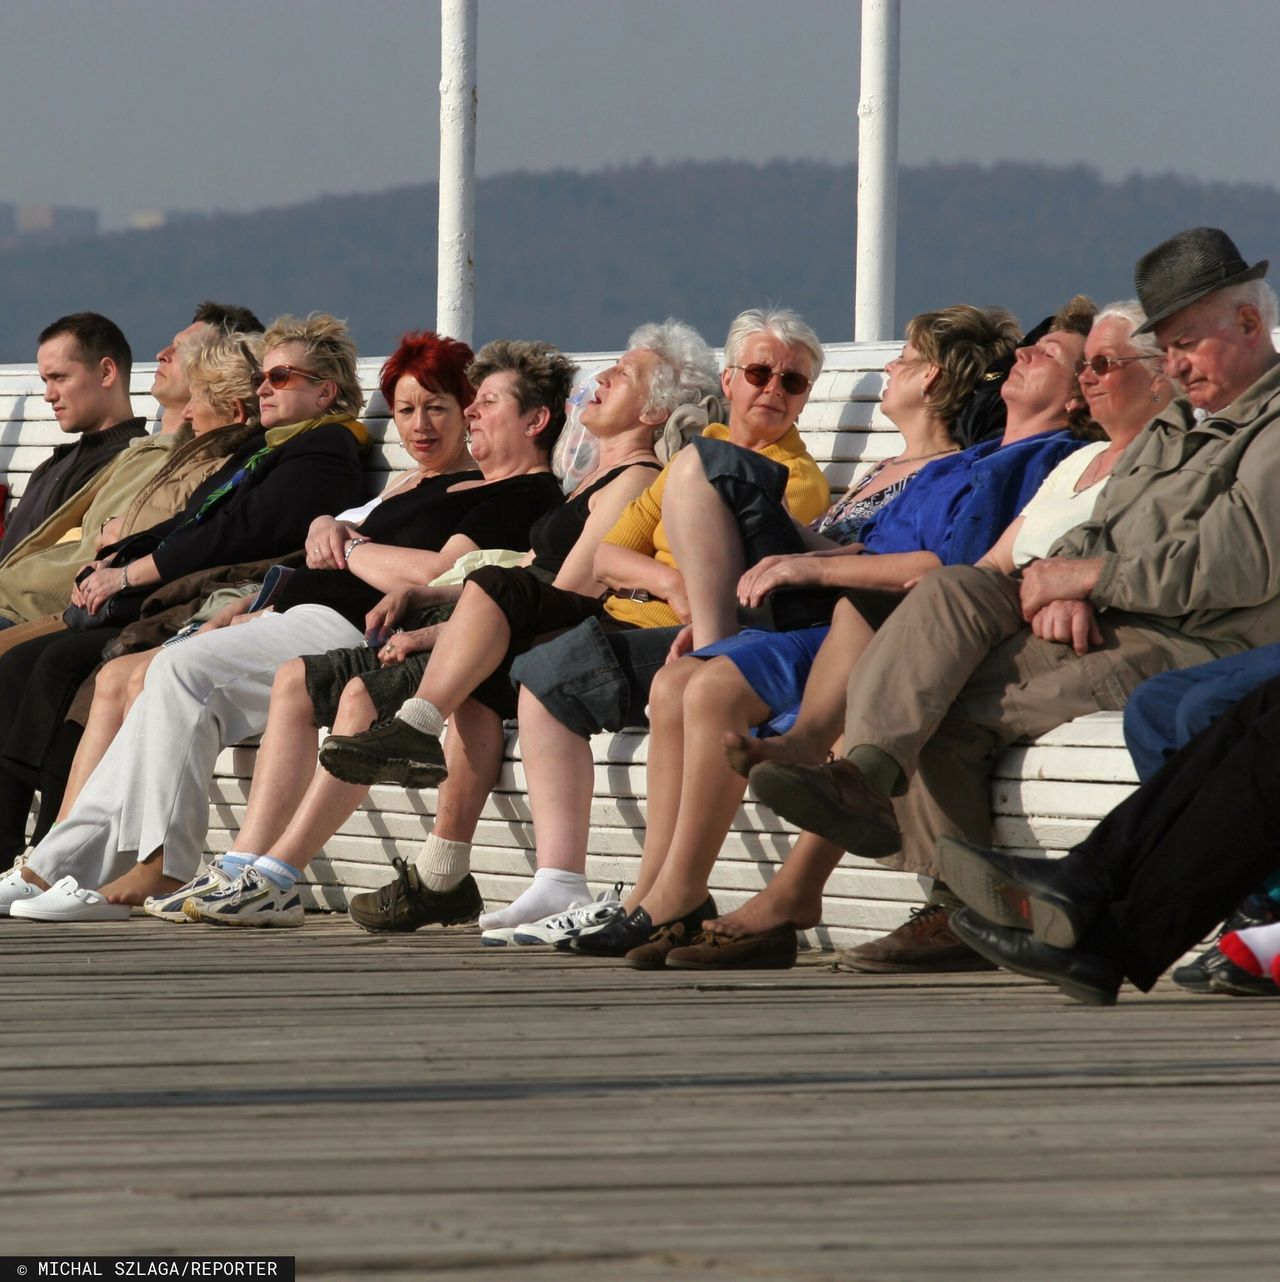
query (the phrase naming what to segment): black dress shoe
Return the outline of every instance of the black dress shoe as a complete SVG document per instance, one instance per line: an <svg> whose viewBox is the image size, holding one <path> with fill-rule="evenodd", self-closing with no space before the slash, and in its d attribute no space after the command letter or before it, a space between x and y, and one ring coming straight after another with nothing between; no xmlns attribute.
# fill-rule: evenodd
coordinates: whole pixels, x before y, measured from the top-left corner
<svg viewBox="0 0 1280 1282"><path fill-rule="evenodd" d="M1108 958L1071 949L1060 949L1041 942L1023 930L1011 929L985 921L973 908L960 908L951 914L950 927L954 934L975 951L996 964L1012 972L1056 984L1065 995L1083 1003L1102 1006L1115 1004L1122 977L1118 966Z"/></svg>
<svg viewBox="0 0 1280 1282"><path fill-rule="evenodd" d="M1033 933L1037 939L1058 949L1073 949L1103 900L1075 882L1057 860L1007 855L946 836L938 838L937 852L942 878L950 889L989 923Z"/></svg>
<svg viewBox="0 0 1280 1282"><path fill-rule="evenodd" d="M701 930L703 920L718 917L718 912L713 898L709 896L702 904L680 918L655 925L647 911L639 907L594 933L572 939L569 946L573 952L588 956L623 957L632 950L647 942L665 927L682 926L685 937L690 938Z"/></svg>

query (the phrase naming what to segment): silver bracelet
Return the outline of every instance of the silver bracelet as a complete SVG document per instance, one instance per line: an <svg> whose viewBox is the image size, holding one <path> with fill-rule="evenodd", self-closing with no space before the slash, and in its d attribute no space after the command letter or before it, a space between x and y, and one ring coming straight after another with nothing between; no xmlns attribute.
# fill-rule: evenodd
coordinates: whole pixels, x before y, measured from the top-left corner
<svg viewBox="0 0 1280 1282"><path fill-rule="evenodd" d="M349 561L350 553L357 547L363 544L369 543L373 541L366 537L357 536L350 539L344 547L343 554L344 561Z"/></svg>
<svg viewBox="0 0 1280 1282"><path fill-rule="evenodd" d="M121 591L125 590L129 588L128 565L127 563L121 567L122 574Z"/></svg>

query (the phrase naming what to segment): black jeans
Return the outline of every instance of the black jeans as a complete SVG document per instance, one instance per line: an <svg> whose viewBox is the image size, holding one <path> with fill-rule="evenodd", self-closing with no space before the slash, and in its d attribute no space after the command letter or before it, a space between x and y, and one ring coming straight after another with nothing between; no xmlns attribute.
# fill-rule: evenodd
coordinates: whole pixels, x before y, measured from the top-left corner
<svg viewBox="0 0 1280 1282"><path fill-rule="evenodd" d="M33 839L39 841L56 817L83 728L64 719L78 688L100 663L102 650L119 632L119 628L102 628L83 633L61 632L35 638L0 656L0 862L10 861L24 850L26 819L35 791L41 792L41 806Z"/></svg>
<svg viewBox="0 0 1280 1282"><path fill-rule="evenodd" d="M1091 835L1068 855L1091 879L1100 871L1109 879L1112 901L1080 942L1081 949L1111 956L1139 989L1150 990L1162 972L1206 935L1276 867L1280 809L1277 767L1280 762L1280 677L1258 687L1174 754L1154 776L1105 818Z"/></svg>

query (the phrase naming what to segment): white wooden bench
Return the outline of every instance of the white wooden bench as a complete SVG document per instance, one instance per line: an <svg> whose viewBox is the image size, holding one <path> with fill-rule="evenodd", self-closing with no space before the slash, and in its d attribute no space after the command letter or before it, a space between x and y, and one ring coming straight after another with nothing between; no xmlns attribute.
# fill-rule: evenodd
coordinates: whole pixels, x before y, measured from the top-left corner
<svg viewBox="0 0 1280 1282"><path fill-rule="evenodd" d="M1083 836L1136 782L1116 714L1097 714L1056 730L1033 744L1012 749L1000 761L991 792L999 844L1014 849L1064 850ZM823 464L834 492L846 486L858 470L901 449L901 437L878 410L884 365L900 348L895 344L829 344L826 363L800 422L810 452ZM312 863L306 893L311 907L343 909L349 892L385 883L394 854L411 860L434 818L435 792L378 787ZM596 774L588 873L595 888L633 880L644 838L646 734L629 731L593 739ZM809 935L811 944L847 947L898 925L925 896L918 878L848 855L828 886L823 925ZM489 904L508 903L532 877L534 844L517 737L512 733L500 782L486 808L474 843L473 867ZM0 366L0 467L18 495L29 472L61 437L32 366ZM712 888L722 909L734 906L765 884L788 849L794 831L750 798L740 810L713 876ZM255 749L241 746L222 753L211 789L210 851L226 850L243 817ZM368 460L371 490L380 487L387 472L407 465L377 388L378 360L363 360L359 370L369 401L365 416L374 441ZM613 354L595 353L577 357L584 371L602 368ZM134 397L135 412L156 420L155 403L146 395ZM135 366L134 385L148 386L154 365Z"/></svg>

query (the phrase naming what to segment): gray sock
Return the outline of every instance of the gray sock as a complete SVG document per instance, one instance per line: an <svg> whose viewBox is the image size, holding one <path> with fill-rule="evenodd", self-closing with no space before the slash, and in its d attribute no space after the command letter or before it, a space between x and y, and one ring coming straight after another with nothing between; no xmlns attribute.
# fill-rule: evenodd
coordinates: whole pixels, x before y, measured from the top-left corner
<svg viewBox="0 0 1280 1282"><path fill-rule="evenodd" d="M409 725L425 733L438 737L442 735L446 720L430 701L419 698L411 698L401 705L395 716Z"/></svg>
<svg viewBox="0 0 1280 1282"><path fill-rule="evenodd" d="M892 797L905 791L905 777L897 762L884 751L872 745L860 744L852 748L846 755L847 759L860 770L872 787L883 796Z"/></svg>
<svg viewBox="0 0 1280 1282"><path fill-rule="evenodd" d="M432 833L426 839L415 861L422 883L430 891L445 892L457 886L470 871L470 855L471 843L444 839Z"/></svg>

